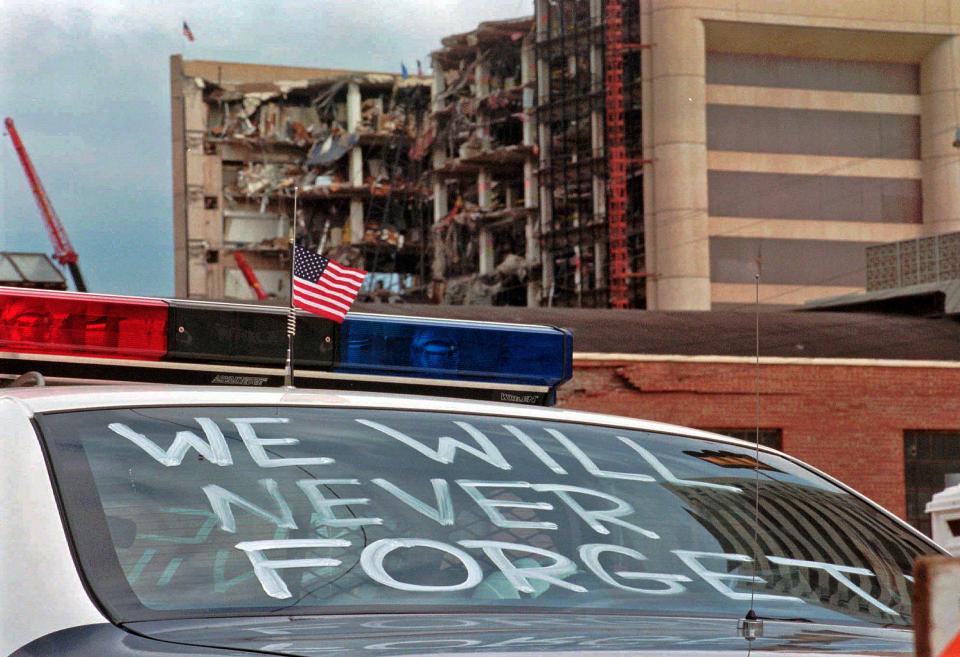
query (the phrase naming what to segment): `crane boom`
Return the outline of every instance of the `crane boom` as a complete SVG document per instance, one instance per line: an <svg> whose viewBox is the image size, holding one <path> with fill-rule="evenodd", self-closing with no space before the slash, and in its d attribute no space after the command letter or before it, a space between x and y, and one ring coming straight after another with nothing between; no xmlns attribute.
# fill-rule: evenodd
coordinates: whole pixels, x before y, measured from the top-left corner
<svg viewBox="0 0 960 657"><path fill-rule="evenodd" d="M65 229L53 207L11 118L7 117L3 122L16 151L42 217L49 237L54 247L53 257L62 265L66 265L69 270L77 291L86 292L86 287L79 268L78 255L70 242Z"/></svg>
<svg viewBox="0 0 960 657"><path fill-rule="evenodd" d="M262 301L269 297L264 291L255 273L243 254L237 250L233 255L235 260L247 283L252 288L258 299Z"/></svg>

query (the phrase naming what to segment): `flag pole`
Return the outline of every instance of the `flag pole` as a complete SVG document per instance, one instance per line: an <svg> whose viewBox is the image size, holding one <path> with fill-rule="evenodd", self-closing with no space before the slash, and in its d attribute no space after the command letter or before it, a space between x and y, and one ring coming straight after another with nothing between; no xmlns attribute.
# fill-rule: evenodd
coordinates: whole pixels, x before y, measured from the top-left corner
<svg viewBox="0 0 960 657"><path fill-rule="evenodd" d="M290 301L287 325L288 346L286 355L285 376L285 387L293 388L293 346L296 329L296 311L293 304L294 292L294 278L296 250L295 240L296 232L298 204L298 187L294 186L294 193L293 216L291 224L289 240L290 258Z"/></svg>

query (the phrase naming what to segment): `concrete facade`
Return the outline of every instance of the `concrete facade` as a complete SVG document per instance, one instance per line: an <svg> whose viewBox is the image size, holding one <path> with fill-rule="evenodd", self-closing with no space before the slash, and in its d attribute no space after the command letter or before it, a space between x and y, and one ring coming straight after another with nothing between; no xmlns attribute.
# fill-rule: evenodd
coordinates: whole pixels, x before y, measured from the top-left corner
<svg viewBox="0 0 960 657"><path fill-rule="evenodd" d="M644 206L648 278L647 307L653 309L718 309L753 303L756 263L742 261L747 250L761 263L760 303L776 306L799 304L809 299L861 291L866 285L861 252L870 244L954 231L960 220L960 151L952 145L960 120L960 5L956 0L870 0L837 2L822 0L641 0L644 81L643 122L645 169ZM768 280L765 274L773 257L791 262L791 270ZM825 257L820 247L825 241L845 244Z"/></svg>

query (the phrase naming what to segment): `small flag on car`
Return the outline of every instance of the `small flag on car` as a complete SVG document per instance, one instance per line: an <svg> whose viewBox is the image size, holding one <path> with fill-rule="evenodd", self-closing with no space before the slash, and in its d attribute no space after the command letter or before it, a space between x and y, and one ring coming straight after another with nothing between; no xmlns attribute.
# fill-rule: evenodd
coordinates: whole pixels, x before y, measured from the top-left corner
<svg viewBox="0 0 960 657"><path fill-rule="evenodd" d="M184 37L188 39L189 42L194 42L194 36L191 30L186 21L182 21L182 32Z"/></svg>
<svg viewBox="0 0 960 657"><path fill-rule="evenodd" d="M361 288L367 272L360 269L346 267L324 256L319 255L300 246L295 246L294 263L292 305L296 307L332 320L341 324Z"/></svg>

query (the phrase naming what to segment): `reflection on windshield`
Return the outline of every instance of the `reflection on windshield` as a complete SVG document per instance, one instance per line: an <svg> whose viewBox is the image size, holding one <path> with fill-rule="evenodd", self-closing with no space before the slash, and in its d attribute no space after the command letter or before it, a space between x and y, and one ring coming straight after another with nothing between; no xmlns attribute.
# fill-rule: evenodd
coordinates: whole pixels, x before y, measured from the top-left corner
<svg viewBox="0 0 960 657"><path fill-rule="evenodd" d="M169 408L62 413L41 418L84 567L104 604L124 618L141 619L204 613L319 613L345 609L494 608L590 609L741 617L753 593L760 615L845 622L910 624L910 571L915 555L931 550L925 543L853 496L780 457L761 455L762 505L754 542L754 454L749 450L698 439L575 424L434 413L291 408Z"/></svg>

